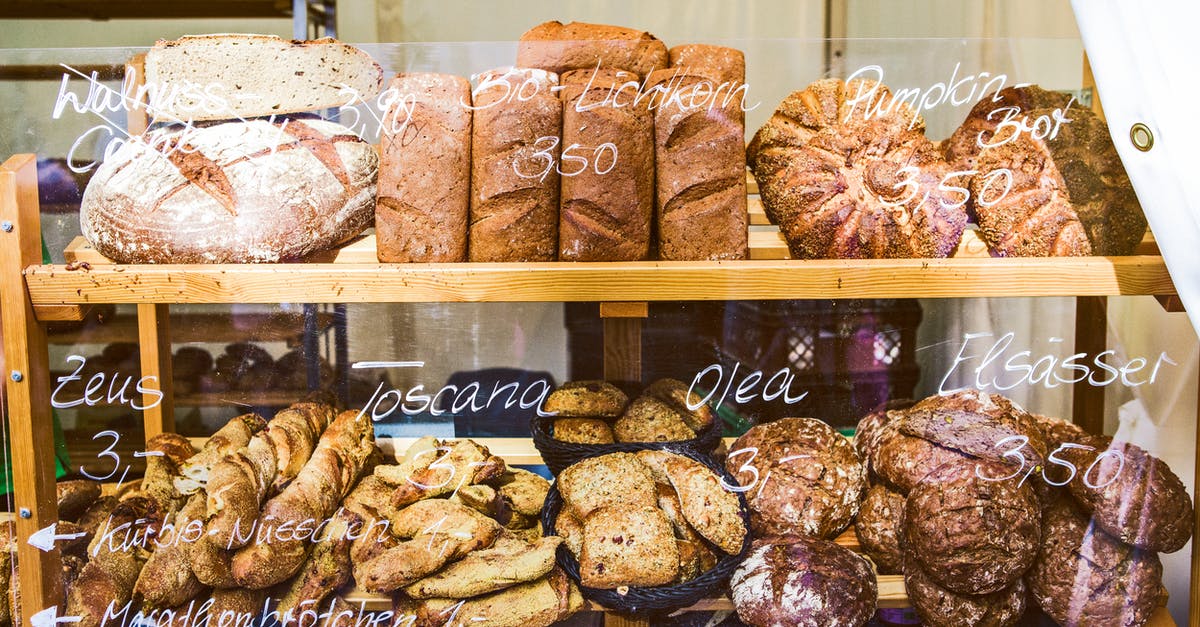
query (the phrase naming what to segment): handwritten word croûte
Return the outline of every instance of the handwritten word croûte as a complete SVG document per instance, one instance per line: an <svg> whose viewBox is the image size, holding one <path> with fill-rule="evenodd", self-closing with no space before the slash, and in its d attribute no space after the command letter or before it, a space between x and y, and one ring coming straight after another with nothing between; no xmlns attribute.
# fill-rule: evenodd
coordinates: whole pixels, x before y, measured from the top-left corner
<svg viewBox="0 0 1200 627"><path fill-rule="evenodd" d="M357 416L361 417L369 413L373 422L389 418L397 409L403 414L409 416L417 415L427 411L434 416L465 411L479 412L500 405L506 408L535 409L540 416L554 415L542 411L542 404L551 391L550 384L546 379L537 379L527 383L523 390L519 381L502 384L498 381L494 383L490 392L485 392L480 382L470 382L460 387L449 384L443 386L430 395L423 384L418 384L404 391L395 388L386 390L382 381ZM421 368L425 362L417 361L404 362L357 362L350 367L357 369L390 368Z"/></svg>
<svg viewBox="0 0 1200 627"><path fill-rule="evenodd" d="M237 612L227 609L215 615L212 610L215 599L193 600L178 608L164 609L140 609L131 601L119 606L114 600L109 603L100 622L100 627L141 627L147 625L162 627L253 627L260 624L276 624L298 627L412 627L416 625L417 615L398 614L390 610L375 612L367 610L364 602L359 602L356 609L338 609L338 599L332 598L322 605L310 599L300 602L295 609L289 609L281 614L277 609L278 599L268 596L264 599L261 611L249 612ZM257 620L260 615L263 619L262 623Z"/></svg>
<svg viewBox="0 0 1200 627"><path fill-rule="evenodd" d="M1032 463L1021 451L1029 446L1029 437L1022 435L1013 435L1002 439L996 443L995 448L1005 449L1002 456L1013 460L1018 469L1006 476L989 477L981 473L981 466L976 464L975 475L981 479L994 482L1011 480L1024 473L1017 485L1023 485L1035 472L1039 472L1043 481L1051 486L1060 487L1069 484L1079 474L1079 467L1058 455L1070 449L1096 451L1094 446L1064 442L1047 456L1045 467ZM1091 489L1102 489L1117 480L1126 465L1124 455L1117 449L1108 449L1098 455L1080 477L1084 485ZM1098 464L1107 456L1114 456L1118 461L1117 469L1108 478L1103 480L1098 476L1093 480L1093 472ZM1070 474L1062 481L1054 481L1046 473L1051 465L1068 469Z"/></svg>
<svg viewBox="0 0 1200 627"><path fill-rule="evenodd" d="M733 399L736 403L743 404L758 398L769 402L781 397L786 404L795 404L807 397L807 390L794 397L791 393L791 385L795 378L795 374L785 367L776 372L759 387L764 375L763 371L755 370L743 376L736 388ZM689 400L698 386L710 391L694 404L690 399L687 403L688 408L693 410L709 402L724 383L724 389L713 408L717 411L729 396L741 364L736 362L727 377L724 368L721 364L713 364L700 371L693 379L688 391ZM715 375L715 381L711 375Z"/></svg>
<svg viewBox="0 0 1200 627"><path fill-rule="evenodd" d="M1106 350L1092 356L1086 353L1076 353L1064 358L1056 355L1044 355L1034 360L1032 350L1012 351L1016 335L1012 331L997 338L990 332L964 333L962 343L950 367L942 378L937 393L944 395L970 388L985 390L1007 391L1022 385L1035 386L1041 385L1047 389L1084 382L1097 387L1104 387L1118 382L1129 387L1138 387L1156 382L1163 367L1179 365L1164 351L1152 360L1138 356L1119 366L1106 361L1116 356L1116 350ZM969 385L953 388L946 387L957 374L974 373ZM1049 338L1049 344L1063 343L1063 338Z"/></svg>
<svg viewBox="0 0 1200 627"><path fill-rule="evenodd" d="M158 387L158 376L148 375L140 377L134 385L134 392L139 395L149 395L155 398L146 404L140 404L141 398L126 396L129 386L134 381L131 375L122 376L119 372L107 373L95 373L88 379L83 392L78 398L70 398L65 389L72 381L82 381L81 373L86 364L86 358L79 355L71 355L66 358L66 362L75 362L79 364L71 374L57 378L58 383L51 395L51 404L53 408L63 409L75 407L85 404L90 407L103 403L110 405L116 404L127 405L137 411L153 408L160 404L164 395Z"/></svg>
<svg viewBox="0 0 1200 627"><path fill-rule="evenodd" d="M1009 77L1005 74L992 75L987 71L960 77L961 63L956 63L948 80L923 87L892 89L890 98L881 97L880 86L884 84L884 69L878 65L870 65L860 68L849 75L845 82L861 80L854 95L846 100L848 107L844 120L848 121L858 114L864 120L890 113L901 104L907 104L912 113L909 128L915 126L923 112L947 103L957 106L980 101L991 93L994 101L998 92L1009 84ZM1027 86L1028 82L1012 85L1018 87ZM963 94L959 91L967 87L971 88Z"/></svg>

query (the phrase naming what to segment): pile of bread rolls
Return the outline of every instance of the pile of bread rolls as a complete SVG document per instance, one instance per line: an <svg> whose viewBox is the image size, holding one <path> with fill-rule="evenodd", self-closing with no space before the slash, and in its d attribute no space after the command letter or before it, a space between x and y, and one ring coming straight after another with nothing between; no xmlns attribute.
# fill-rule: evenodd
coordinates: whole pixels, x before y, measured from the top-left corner
<svg viewBox="0 0 1200 627"><path fill-rule="evenodd" d="M563 384L548 396L543 406L544 412L553 416L552 433L554 438L565 442L588 444L685 441L694 439L711 427L715 420L711 410L698 395L689 392L686 383L668 378L655 381L631 402L625 393L611 384L601 381L571 381Z"/></svg>

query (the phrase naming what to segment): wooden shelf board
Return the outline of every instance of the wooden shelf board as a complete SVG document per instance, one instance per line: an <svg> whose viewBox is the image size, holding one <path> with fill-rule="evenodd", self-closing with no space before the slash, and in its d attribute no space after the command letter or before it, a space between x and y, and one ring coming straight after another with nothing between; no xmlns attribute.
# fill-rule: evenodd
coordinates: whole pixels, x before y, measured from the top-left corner
<svg viewBox="0 0 1200 627"><path fill-rule="evenodd" d="M303 316L298 313L269 313L216 313L176 314L172 316L171 343L203 342L220 343L243 341L272 342L298 342L303 335ZM94 343L101 344L119 341L136 341L138 334L137 318L132 315L119 315L102 323L87 325L82 328L50 333L48 338L52 344L81 343ZM333 315L328 313L318 313L318 334L327 331L333 325Z"/></svg>

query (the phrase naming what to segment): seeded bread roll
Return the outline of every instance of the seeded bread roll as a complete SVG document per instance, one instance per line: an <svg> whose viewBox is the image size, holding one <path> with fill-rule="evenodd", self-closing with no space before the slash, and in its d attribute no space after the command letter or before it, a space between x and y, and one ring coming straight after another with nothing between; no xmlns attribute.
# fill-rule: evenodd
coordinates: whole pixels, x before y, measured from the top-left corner
<svg viewBox="0 0 1200 627"><path fill-rule="evenodd" d="M909 494L905 503L901 526L905 564L914 560L940 585L959 594L991 594L1006 588L1022 576L1036 558L1040 536L1040 503L1031 487L1019 484L1019 479L1003 479L1012 475L1011 466L988 462L965 460L940 467L925 477Z"/></svg>
<svg viewBox="0 0 1200 627"><path fill-rule="evenodd" d="M787 418L753 427L734 442L725 467L742 486L751 488L746 492L751 511L751 523L756 534L802 535L832 539L847 526L857 513L866 484L865 472L850 443L825 423L811 418Z"/></svg>
<svg viewBox="0 0 1200 627"><path fill-rule="evenodd" d="M654 117L647 98L640 103L606 100L613 88L637 80L632 73L603 70L573 70L562 77L563 121L562 143L564 154L575 145L572 164L564 164L560 202L559 259L566 261L632 261L648 259L654 203Z"/></svg>
<svg viewBox="0 0 1200 627"><path fill-rule="evenodd" d="M605 381L570 381L563 384L549 395L544 402L544 412L560 417L590 417L613 418L620 416L628 402L628 397L619 389Z"/></svg>
<svg viewBox="0 0 1200 627"><path fill-rule="evenodd" d="M401 73L388 85L397 98L384 116L377 206L375 211L378 259L385 262L458 262L467 260L467 240L470 191L472 113L470 85L465 78L446 74L422 73Z"/></svg>
<svg viewBox="0 0 1200 627"><path fill-rule="evenodd" d="M741 552L746 537L749 532L742 517L740 501L735 493L726 488L721 478L709 468L693 459L669 453L664 465L671 486L676 492L684 519L697 533L728 555L736 555Z"/></svg>
<svg viewBox="0 0 1200 627"><path fill-rule="evenodd" d="M564 509L569 509L581 523L592 512L602 507L653 507L658 502L654 481L645 465L635 455L627 453L613 453L585 459L565 469L558 477L558 485L564 501Z"/></svg>
<svg viewBox="0 0 1200 627"><path fill-rule="evenodd" d="M1192 536L1194 521L1193 502L1181 480L1163 461L1134 444L1112 440L1106 436L1088 436L1079 443L1088 448L1073 448L1063 452L1062 457L1075 465L1080 472L1068 485L1069 491L1092 517L1094 523L1110 535L1126 543L1145 550L1170 553L1181 549Z"/></svg>
<svg viewBox="0 0 1200 627"><path fill-rule="evenodd" d="M769 536L756 540L748 556L733 573L730 583L733 602L740 620L755 627L789 626L794 627L826 627L833 625L854 627L864 625L875 614L877 595L876 578L868 561L849 550L830 541L800 536Z"/></svg>
<svg viewBox="0 0 1200 627"><path fill-rule="evenodd" d="M664 378L654 382L643 391L643 395L658 399L678 412L689 428L698 433L709 427L716 420L712 411L700 395L689 391L688 385L676 379Z"/></svg>
<svg viewBox="0 0 1200 627"><path fill-rule="evenodd" d="M697 434L684 422L683 417L670 406L652 397L643 396L634 400L619 419L612 426L614 437L619 442L656 442L677 441L694 439Z"/></svg>
<svg viewBox="0 0 1200 627"><path fill-rule="evenodd" d="M294 260L352 239L369 226L373 212L378 158L374 149L351 130L336 123L312 119L257 120L228 122L195 128L161 127L127 141L100 165L85 191L79 214L82 233L101 254L120 263L238 263Z"/></svg>
<svg viewBox="0 0 1200 627"><path fill-rule="evenodd" d="M517 262L554 261L557 255L558 241L559 175L554 166L558 159L563 107L554 88L559 84L557 75L542 70L522 68L501 68L482 73L474 94L471 156L472 160L469 253L470 261Z"/></svg>
<svg viewBox="0 0 1200 627"><path fill-rule="evenodd" d="M184 37L173 41L159 40L145 56L146 83L150 88L149 113L160 121L177 122L258 117L334 108L351 103L356 99L369 100L380 91L383 75L381 67L361 50L330 38L306 41L288 41L271 35L216 34Z"/></svg>
<svg viewBox="0 0 1200 627"><path fill-rule="evenodd" d="M659 257L665 260L699 260L744 259L748 253L748 230L744 137L744 117L741 100L734 91L745 79L741 75L722 82L723 69L693 65L677 66L652 73L646 81L654 88L661 88L654 114L657 185L656 224ZM730 49L731 56L740 52Z"/></svg>
<svg viewBox="0 0 1200 627"><path fill-rule="evenodd" d="M1043 523L1044 529L1038 558L1026 576L1030 594L1044 612L1061 625L1106 625L1139 626L1145 624L1160 602L1162 566L1157 554L1128 546L1104 534L1068 499L1060 499L1047 510Z"/></svg>
<svg viewBox="0 0 1200 627"><path fill-rule="evenodd" d="M664 513L654 506L637 508L615 507L600 507L587 516L583 522L583 538L580 562L580 578L582 585L595 588L614 589L623 586L651 587L668 584L677 579L680 564L679 551L671 525Z"/></svg>
<svg viewBox="0 0 1200 627"><path fill-rule="evenodd" d="M822 79L787 97L747 148L747 160L760 187L763 204L769 218L779 225L794 258L881 258L946 257L955 252L968 219L958 198L939 187L951 168L924 134L924 120L904 102L898 102L884 85L869 81Z"/></svg>
<svg viewBox="0 0 1200 627"><path fill-rule="evenodd" d="M1026 585L1022 579L1018 579L1008 587L992 594L980 595L964 595L953 592L941 586L917 565L908 564L905 570L905 586L908 597L923 622L930 627L953 627L969 625L973 627L1006 627L1017 624L1025 612L1027 600Z"/></svg>
<svg viewBox="0 0 1200 627"><path fill-rule="evenodd" d="M579 22L562 23L550 20L536 26L522 34L518 47L517 66L539 68L560 74L573 70L601 67L628 71L643 77L656 70L667 66L668 53L665 44L649 33L623 27Z"/></svg>
<svg viewBox="0 0 1200 627"><path fill-rule="evenodd" d="M609 444L615 441L612 429L605 420L594 418L560 418L553 421L553 434L556 439L567 442L586 444Z"/></svg>
<svg viewBox="0 0 1200 627"><path fill-rule="evenodd" d="M1039 139L1029 132L1001 131L991 142L1009 141L982 151L976 162L980 173L1011 171L1011 179L997 178L998 183L981 174L973 177L970 186L981 235L993 253L1000 256L1130 255L1145 235L1147 222L1103 120L1085 108L1070 108L1071 122L1059 125L1057 135ZM1028 113L1030 119L1053 116L1055 109L1036 109Z"/></svg>
<svg viewBox="0 0 1200 627"><path fill-rule="evenodd" d="M902 570L903 560L898 537L906 497L882 484L875 484L870 487L860 508L855 525L855 532L864 552L874 561L880 574L900 574Z"/></svg>

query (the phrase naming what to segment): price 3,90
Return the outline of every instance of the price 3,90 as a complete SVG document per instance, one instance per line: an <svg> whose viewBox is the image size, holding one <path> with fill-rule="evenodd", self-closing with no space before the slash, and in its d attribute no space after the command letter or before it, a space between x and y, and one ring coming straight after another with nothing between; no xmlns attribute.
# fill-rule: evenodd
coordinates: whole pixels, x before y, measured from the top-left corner
<svg viewBox="0 0 1200 627"><path fill-rule="evenodd" d="M531 174L522 171L519 159L513 162L513 170L520 178L544 180L551 172L556 172L562 176L574 177L590 170L597 175L603 175L613 170L617 164L618 150L613 142L605 142L592 149L591 154L587 156L587 148L575 142L563 148L560 157L552 152L561 142L560 138L555 136L542 136L532 145L536 150L530 158L544 162L544 167L539 171Z"/></svg>
<svg viewBox="0 0 1200 627"><path fill-rule="evenodd" d="M997 449L1016 443L1005 451L1001 457L1011 459L1018 464L1018 469L1010 475L998 477L983 476L979 464L975 468L976 476L986 481L1005 481L1013 479L1025 472L1017 485L1023 485L1034 472L1040 471L1043 481L1052 486L1059 487L1069 484L1079 473L1079 468L1068 460L1061 457L1066 451L1073 449L1095 451L1096 447L1068 442L1062 444L1047 456L1045 467L1030 463L1022 450L1029 445L1029 437L1022 435L1013 435L1002 439L995 444ZM1090 489L1103 489L1117 480L1124 468L1125 462L1124 456L1119 450L1109 449L1099 454L1082 474L1084 485ZM1101 461L1108 456L1114 457L1118 463L1117 468L1109 477L1102 481L1098 476L1093 479L1093 475ZM1048 476L1046 470L1052 465L1066 469L1069 474L1065 480L1055 481Z"/></svg>

